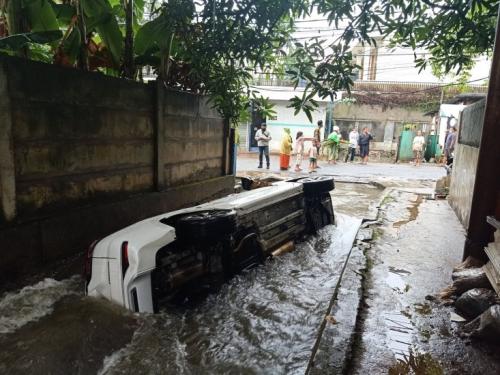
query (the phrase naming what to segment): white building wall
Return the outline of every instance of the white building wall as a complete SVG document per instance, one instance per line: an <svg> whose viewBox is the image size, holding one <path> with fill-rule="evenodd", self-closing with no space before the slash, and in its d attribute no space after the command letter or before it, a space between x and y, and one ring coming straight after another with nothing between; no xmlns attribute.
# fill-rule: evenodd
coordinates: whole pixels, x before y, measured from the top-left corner
<svg viewBox="0 0 500 375"><path fill-rule="evenodd" d="M268 126L268 130L271 132L272 140L270 143L270 148L271 152L279 152L282 138L284 133L283 128L290 128L294 141L297 132L302 131L304 136L311 137L317 125L317 121L321 120L325 123L326 113L328 103L320 102L317 110L313 112L313 123L311 123L305 114L301 112L295 116L293 108L287 108L290 102L288 101L272 101L275 105L274 110L276 111L276 115L275 119L268 119L266 122Z"/></svg>

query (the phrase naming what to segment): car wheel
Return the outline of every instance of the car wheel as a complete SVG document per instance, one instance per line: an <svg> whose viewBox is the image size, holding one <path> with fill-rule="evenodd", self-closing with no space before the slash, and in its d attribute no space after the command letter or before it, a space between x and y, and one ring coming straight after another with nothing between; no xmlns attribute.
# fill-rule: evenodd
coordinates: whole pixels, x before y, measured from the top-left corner
<svg viewBox="0 0 500 375"><path fill-rule="evenodd" d="M236 227L236 216L232 211L218 210L208 210L206 211L200 211L187 214L178 219L175 226L177 236L179 239L191 241L202 241L208 239L220 239L229 234L233 233Z"/></svg>
<svg viewBox="0 0 500 375"><path fill-rule="evenodd" d="M309 177L300 179L296 182L303 183L303 190L306 195L315 195L328 192L334 189L334 181L333 177L329 176L315 176L313 177Z"/></svg>

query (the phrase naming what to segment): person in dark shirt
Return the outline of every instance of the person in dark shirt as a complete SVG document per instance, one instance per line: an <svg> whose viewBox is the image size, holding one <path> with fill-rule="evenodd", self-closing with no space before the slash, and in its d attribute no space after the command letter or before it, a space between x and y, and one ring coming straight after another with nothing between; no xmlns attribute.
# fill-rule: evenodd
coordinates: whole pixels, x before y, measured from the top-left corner
<svg viewBox="0 0 500 375"><path fill-rule="evenodd" d="M456 129L454 126L450 126L449 132L445 139L445 144L444 151L446 158L446 164L450 166L453 162L453 155L454 149L456 142L457 136Z"/></svg>
<svg viewBox="0 0 500 375"><path fill-rule="evenodd" d="M362 164L367 164L368 160L369 150L369 146L370 142L373 138L371 134L369 132L367 127L364 127L360 135L359 134L359 139L360 155L362 160Z"/></svg>

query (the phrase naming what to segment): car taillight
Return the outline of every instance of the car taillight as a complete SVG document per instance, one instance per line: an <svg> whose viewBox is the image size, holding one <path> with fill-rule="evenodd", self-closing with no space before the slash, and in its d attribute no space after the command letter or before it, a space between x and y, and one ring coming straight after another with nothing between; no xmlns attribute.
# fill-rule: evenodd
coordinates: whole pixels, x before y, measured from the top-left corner
<svg viewBox="0 0 500 375"><path fill-rule="evenodd" d="M84 275L86 279L86 283L88 284L91 278L92 270L92 259L93 253L97 244L100 240L95 240L89 247L87 250L85 261L84 271Z"/></svg>
<svg viewBox="0 0 500 375"><path fill-rule="evenodd" d="M125 276L126 270L127 270L129 266L128 251L128 241L124 241L121 246L121 255L122 275L123 279Z"/></svg>

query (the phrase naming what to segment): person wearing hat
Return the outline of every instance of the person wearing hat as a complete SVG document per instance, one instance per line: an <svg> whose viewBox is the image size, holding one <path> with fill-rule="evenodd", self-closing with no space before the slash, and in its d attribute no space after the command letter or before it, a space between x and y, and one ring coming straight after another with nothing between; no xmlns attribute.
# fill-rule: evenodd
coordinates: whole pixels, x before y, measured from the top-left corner
<svg viewBox="0 0 500 375"><path fill-rule="evenodd" d="M292 150L292 145L293 141L291 136L291 132L289 128L283 128L284 132L281 143L280 152L280 169L283 170L288 170L289 168L290 161L290 157Z"/></svg>
<svg viewBox="0 0 500 375"><path fill-rule="evenodd" d="M331 164L336 164L338 157L341 138L340 134L340 130L338 126L334 126L333 129L332 133L328 136L326 143L325 141L325 146L327 146L327 151L328 163Z"/></svg>

